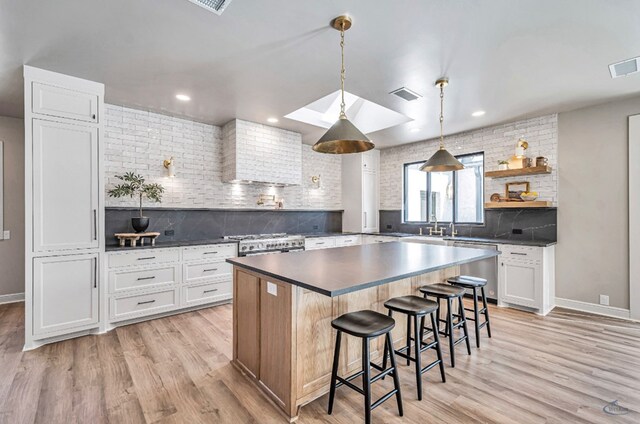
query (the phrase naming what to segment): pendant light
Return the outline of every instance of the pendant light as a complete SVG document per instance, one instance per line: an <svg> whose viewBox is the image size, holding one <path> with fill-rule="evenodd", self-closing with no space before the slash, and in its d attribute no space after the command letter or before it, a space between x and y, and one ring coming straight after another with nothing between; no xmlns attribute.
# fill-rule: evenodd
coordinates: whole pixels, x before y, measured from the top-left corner
<svg viewBox="0 0 640 424"><path fill-rule="evenodd" d="M444 98L444 87L448 85L448 78L441 78L436 81L435 85L440 88L440 115L439 119L440 125L440 146L438 151L420 167L420 170L426 172L443 172L460 170L464 168L464 165L459 161L444 148L443 122L444 120L443 112Z"/></svg>
<svg viewBox="0 0 640 424"><path fill-rule="evenodd" d="M320 153L337 154L359 153L373 149L375 147L373 143L347 119L345 112L344 87L345 77L344 52L344 33L352 26L352 21L350 17L342 15L336 18L331 22L333 27L341 32L341 40L340 44L341 50L341 99L339 119L333 125L313 146L313 150Z"/></svg>

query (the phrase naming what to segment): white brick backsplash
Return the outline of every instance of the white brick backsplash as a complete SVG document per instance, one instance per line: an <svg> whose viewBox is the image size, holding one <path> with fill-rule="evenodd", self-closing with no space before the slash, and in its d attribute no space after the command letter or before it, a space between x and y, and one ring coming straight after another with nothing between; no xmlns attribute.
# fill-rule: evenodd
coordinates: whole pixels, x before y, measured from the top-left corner
<svg viewBox="0 0 640 424"><path fill-rule="evenodd" d="M301 160L302 177L295 175L285 176L301 181L301 185L275 188L264 185L245 185L222 182L223 170L223 154L236 156L233 149L223 149L223 128L164 115L107 104L105 132L105 165L107 190L120 181L114 177L130 170L141 173L151 182L159 182L166 190L161 205L145 203L146 206L217 208L259 208L256 203L260 194L275 194L279 198L283 198L286 209L341 209L341 157L333 155L325 155L313 152L310 146L303 145L300 159L287 156L287 160ZM299 134L259 124L238 120L237 130L242 132L244 141L250 142L259 138L261 145L255 158L240 157L250 163L257 160L278 162L282 150L278 144L284 134L294 141L299 140ZM162 161L173 156L176 164L176 178L168 178ZM137 206L134 199L115 199L107 196L107 206ZM321 185L318 189L311 181L312 175L321 175ZM273 167L273 175L278 176L279 168ZM265 209L273 208L265 205Z"/></svg>
<svg viewBox="0 0 640 424"><path fill-rule="evenodd" d="M553 202L554 206L558 205L557 153L557 114L553 114L471 131L445 137L445 147L454 155L484 151L486 170L497 170L499 160L505 160L514 155L517 140L522 137L528 141L529 147L526 153L528 157L544 156L548 158L549 164L553 169L551 174L522 177L491 179L485 178L485 197L488 202L492 193L504 194L506 181L530 181L531 190L539 192L539 200L548 200ZM403 164L428 159L438 148L438 140L429 140L381 150L380 190L381 209L397 210L402 208Z"/></svg>

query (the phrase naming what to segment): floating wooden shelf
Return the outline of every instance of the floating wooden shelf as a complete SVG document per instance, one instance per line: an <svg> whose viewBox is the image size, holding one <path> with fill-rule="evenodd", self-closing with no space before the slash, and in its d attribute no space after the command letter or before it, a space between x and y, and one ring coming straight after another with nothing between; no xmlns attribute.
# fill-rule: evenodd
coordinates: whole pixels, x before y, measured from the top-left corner
<svg viewBox="0 0 640 424"><path fill-rule="evenodd" d="M542 174L547 174L551 173L552 169L550 166L535 166L537 167L532 167L516 169L512 169L495 171L489 171L485 172L485 177L492 178L499 178L517 176L522 176Z"/></svg>
<svg viewBox="0 0 640 424"><path fill-rule="evenodd" d="M538 208L551 207L553 202L547 201L531 201L517 202L485 202L485 209L510 208Z"/></svg>

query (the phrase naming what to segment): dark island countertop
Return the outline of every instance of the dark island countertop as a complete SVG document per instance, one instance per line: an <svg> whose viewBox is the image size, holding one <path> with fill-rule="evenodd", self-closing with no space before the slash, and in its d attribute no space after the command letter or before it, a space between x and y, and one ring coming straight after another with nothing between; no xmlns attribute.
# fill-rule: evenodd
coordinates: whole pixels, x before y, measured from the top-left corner
<svg viewBox="0 0 640 424"><path fill-rule="evenodd" d="M389 242L373 244L277 254L263 255L227 259L228 263L298 286L329 296L333 297L402 279L439 270L499 255L498 251L490 250L431 245L416 243Z"/></svg>

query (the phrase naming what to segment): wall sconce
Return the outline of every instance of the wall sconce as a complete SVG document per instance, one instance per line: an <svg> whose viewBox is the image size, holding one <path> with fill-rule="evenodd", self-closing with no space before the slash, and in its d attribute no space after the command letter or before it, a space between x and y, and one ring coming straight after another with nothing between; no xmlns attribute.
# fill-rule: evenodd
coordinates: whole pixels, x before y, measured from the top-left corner
<svg viewBox="0 0 640 424"><path fill-rule="evenodd" d="M515 151L515 156L518 158L525 158L525 152L528 147L528 143L525 139L521 138L517 141L517 145Z"/></svg>
<svg viewBox="0 0 640 424"><path fill-rule="evenodd" d="M165 159L163 163L164 167L168 170L168 177L172 177L171 178L175 177L175 168L174 159L172 156L170 159L166 160Z"/></svg>
<svg viewBox="0 0 640 424"><path fill-rule="evenodd" d="M320 188L321 182L320 174L316 176L312 176L311 179L312 184L316 187L314 188Z"/></svg>

